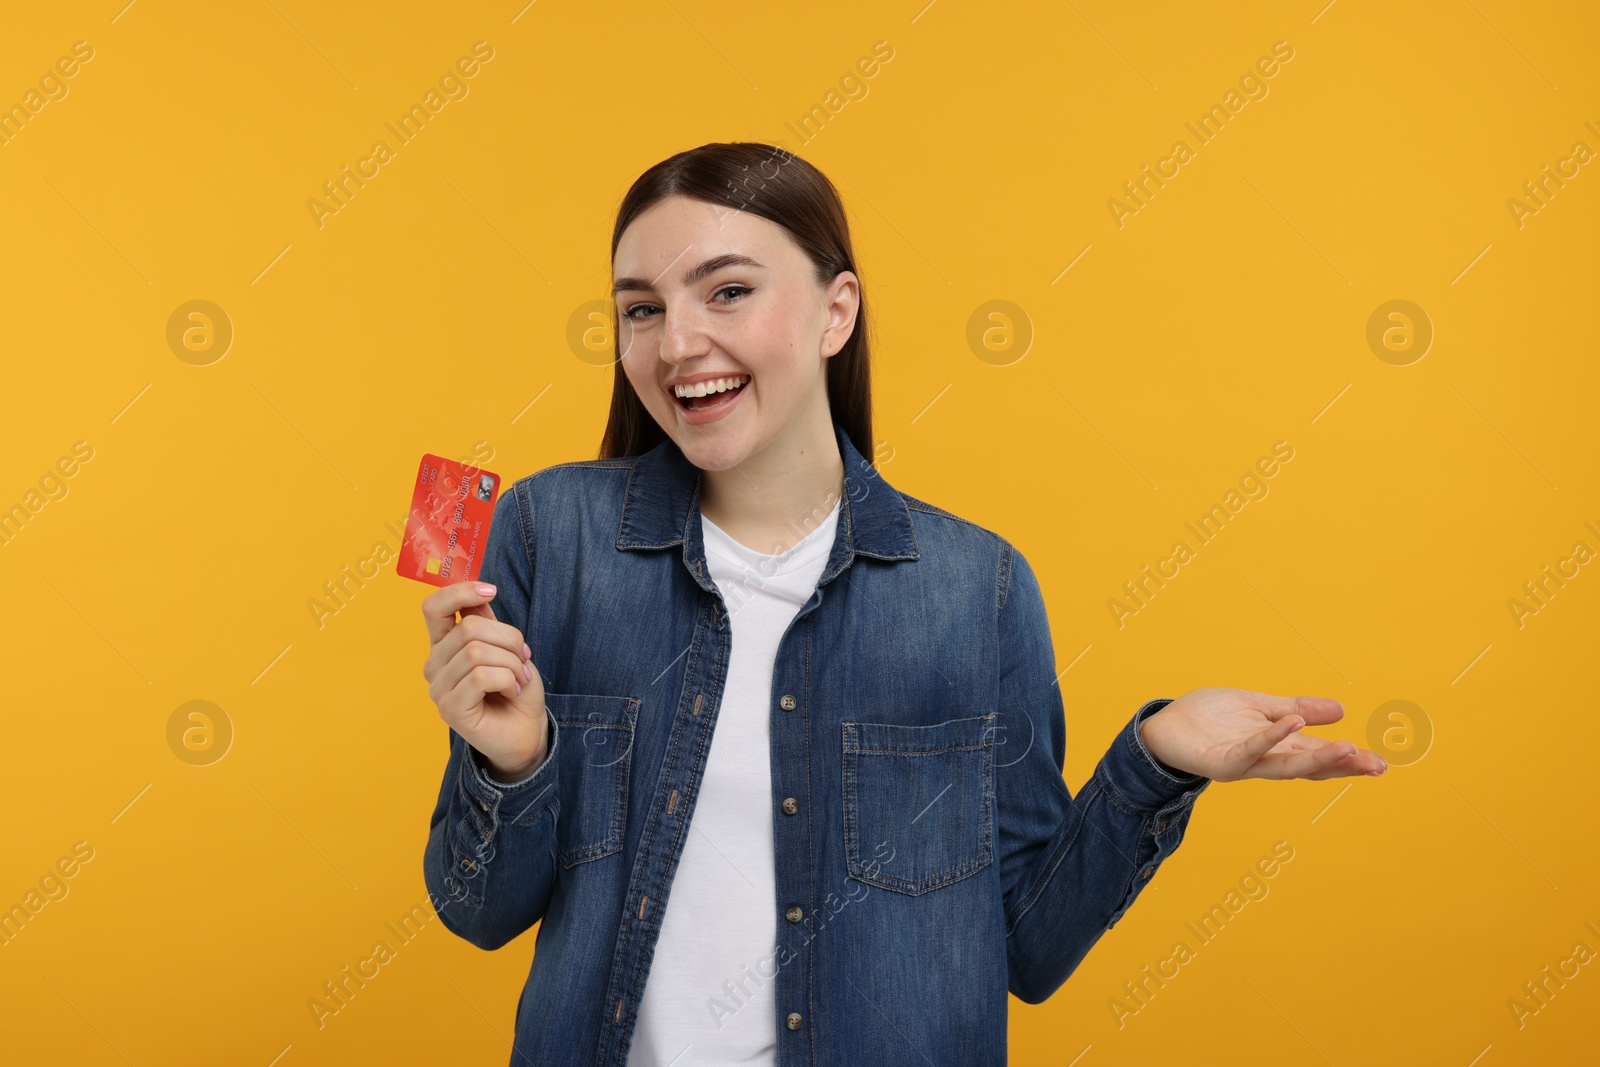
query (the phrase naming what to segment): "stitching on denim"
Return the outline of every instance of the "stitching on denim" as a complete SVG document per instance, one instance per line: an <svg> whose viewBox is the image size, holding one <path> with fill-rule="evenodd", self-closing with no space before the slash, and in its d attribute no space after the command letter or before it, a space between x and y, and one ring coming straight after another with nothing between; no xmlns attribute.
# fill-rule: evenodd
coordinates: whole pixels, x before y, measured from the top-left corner
<svg viewBox="0 0 1600 1067"><path fill-rule="evenodd" d="M709 711L706 723L701 725L693 765L704 770L708 748L713 741L715 724L711 720L719 714L723 693L719 688L716 700ZM642 999L646 977L645 963L642 957L635 965L628 982L631 999L636 1006ZM717 673L725 676L731 650L718 638L715 646L718 659L716 665ZM690 820L687 816L679 822L681 829L674 849L680 863L682 855L681 841L687 836ZM691 793L697 803L699 785L703 782L703 778L691 780ZM652 925L658 925L661 919L653 917L651 921ZM730 646L732 629L730 622L728 629ZM721 628L720 623L716 628L716 633L720 636ZM658 909L658 915L663 913Z"/></svg>
<svg viewBox="0 0 1600 1067"><path fill-rule="evenodd" d="M673 768L681 743L682 731L675 727L682 716L690 693L685 689L681 694L679 704L674 712L674 723L669 729L669 746L663 757L662 768ZM696 677L696 666L699 660L704 637L703 612L697 620L691 639L691 643L685 663L685 678L690 681ZM653 817L646 819L643 838L640 843L639 850L641 855L648 855L660 820ZM688 799L685 795L683 803L687 804ZM679 820L686 825L688 820Z"/></svg>
<svg viewBox="0 0 1600 1067"><path fill-rule="evenodd" d="M445 875L445 887L452 900L470 908L481 908L483 904L483 899L472 893L455 877L453 872Z"/></svg>
<svg viewBox="0 0 1600 1067"><path fill-rule="evenodd" d="M1108 929L1126 913L1142 890L1136 884L1140 874L1147 866L1159 867L1165 856L1156 835L1151 830L1153 819L1147 814L1142 817L1135 848L1135 858L1131 864L1128 878L1119 897L1119 906L1107 922Z"/></svg>
<svg viewBox="0 0 1600 1067"><path fill-rule="evenodd" d="M834 549L830 551L829 561L840 544L844 549L842 561L835 567L829 567L826 561L818 582L819 587L826 584L845 571L852 565L857 554L853 531L853 503L847 491L842 498L841 509L844 522L843 537L839 538Z"/></svg>
<svg viewBox="0 0 1600 1067"><path fill-rule="evenodd" d="M553 819L559 816L559 797L556 781L547 782L533 800L503 822L506 826L520 827L534 826L547 812L552 814ZM538 802L549 793L550 799L542 804Z"/></svg>
<svg viewBox="0 0 1600 1067"><path fill-rule="evenodd" d="M809 714L811 686L811 674L812 628L806 627L803 634L801 667L802 679L800 712L805 717L803 721L805 742L806 775L805 780L808 788L812 780L811 749L811 723ZM815 973L816 937L809 937L806 942L807 960L806 978L808 1027L816 1019L816 982L811 980ZM812 836L813 820L810 813L810 793L807 792L808 808L805 825L807 844L806 857L817 856ZM806 878L806 906L813 910L815 901L813 879ZM814 1035L808 1028L807 1041L813 1066L816 1060L816 1043Z"/></svg>
<svg viewBox="0 0 1600 1067"><path fill-rule="evenodd" d="M559 814L559 769L556 763L560 758L561 733L558 722L553 722L549 745L544 764L531 775L528 781L517 785L516 791L502 790L494 814L498 817L498 809L508 801L522 805L514 814L505 820L507 825L520 827L534 824L547 809L554 808ZM546 780L538 793L524 803L525 788L531 787L532 780L540 777L542 772ZM548 793L552 798L542 806L539 802Z"/></svg>
<svg viewBox="0 0 1600 1067"><path fill-rule="evenodd" d="M476 880L483 872L481 868L473 869L471 874L462 877L463 870L462 863L467 858L453 834L450 849L452 858L447 879L459 888L458 900L468 907L481 908L484 902L483 895L474 891L467 883Z"/></svg>
<svg viewBox="0 0 1600 1067"><path fill-rule="evenodd" d="M993 532L973 521L911 496L899 490L895 490L909 508L951 519L993 535Z"/></svg>
<svg viewBox="0 0 1600 1067"><path fill-rule="evenodd" d="M619 546L623 544L623 531L626 525L628 505L632 499L632 490L634 481L637 475L639 457L631 457L628 463L616 461L586 461L591 465L603 464L619 468L626 465L629 469L629 476L624 488L622 506L620 510L616 541ZM662 548L682 543L686 539L681 535L673 540L656 543L626 542L627 547ZM699 476L697 474L696 491L698 491ZM690 513L694 510L691 502Z"/></svg>
<svg viewBox="0 0 1600 1067"><path fill-rule="evenodd" d="M993 826L994 810L992 744L948 746L936 749L883 750L861 748L858 740L859 726L897 724L842 723L842 804L844 814L847 875L867 884L914 896L918 896L965 879L989 866L994 860ZM860 800L860 778L858 757L863 754L910 756L977 749L983 753L979 766L980 804L984 809L977 854L956 866L921 879L909 879L869 869L860 859L861 845L859 828ZM994 715L976 716L986 734Z"/></svg>
<svg viewBox="0 0 1600 1067"><path fill-rule="evenodd" d="M977 524L929 503L916 499L905 493L900 493L909 508L931 514L937 515L973 525Z"/></svg>
<svg viewBox="0 0 1600 1067"><path fill-rule="evenodd" d="M842 744L841 763L841 804L843 813L845 854L847 875L852 865L851 857L859 852L857 837L857 808L851 801L856 770L852 750L854 723L841 723Z"/></svg>
<svg viewBox="0 0 1600 1067"><path fill-rule="evenodd" d="M1072 808L1072 814L1075 818L1071 829L1062 843L1046 862L1045 867L1039 878L1018 907L1005 932L1008 938L1039 899L1073 846L1090 816L1090 808L1097 796L1104 795L1092 776L1088 784L1081 790Z"/></svg>
<svg viewBox="0 0 1600 1067"><path fill-rule="evenodd" d="M697 516L703 520L703 513L700 508L701 490L701 478L697 475L685 516L684 525L678 537L664 544L669 546L682 544L683 548L684 563L688 564L687 554L692 542L692 528ZM702 536L701 551L701 558L694 562L693 573L703 588L715 584L706 572L708 565L705 555L705 544ZM719 621L714 600L712 606L713 623Z"/></svg>
<svg viewBox="0 0 1600 1067"><path fill-rule="evenodd" d="M574 468L617 469L635 465L640 456L629 456L606 459L565 461L549 465L528 475L530 478L551 471Z"/></svg>
<svg viewBox="0 0 1600 1067"><path fill-rule="evenodd" d="M910 513L911 509L905 502L906 498L896 490L888 486L886 481L884 485L897 495L906 511L907 526L913 545L913 554L920 558L920 546L916 533L916 524ZM949 517L956 518L953 515Z"/></svg>
<svg viewBox="0 0 1600 1067"><path fill-rule="evenodd" d="M557 845L557 855L562 866L567 869L614 854L622 849L625 835L627 800L639 697L607 697L626 702L621 722L597 723L591 720L551 716L557 724L588 729L600 729L616 733L627 745L627 752L613 764L598 770L610 770L613 779L611 824L602 840L563 848ZM560 694L567 696L587 694Z"/></svg>
<svg viewBox="0 0 1600 1067"><path fill-rule="evenodd" d="M633 483L637 473L637 463L630 471L623 490L622 506L619 510L619 517L615 543L619 545L623 543L623 532L626 526L628 505L631 499Z"/></svg>
<svg viewBox="0 0 1600 1067"><path fill-rule="evenodd" d="M533 584L537 574L537 556L531 485L525 485L523 479L513 484L514 502L530 577L529 595L524 610L524 617L521 621L524 634L531 648L539 649L538 637L529 624L533 621L532 608L536 593Z"/></svg>
<svg viewBox="0 0 1600 1067"><path fill-rule="evenodd" d="M851 861L849 875L866 884L912 896L919 896L962 880L978 873L993 862L992 851L984 851L979 857L958 867L920 881L914 881L884 874L870 872L866 866L856 861Z"/></svg>
<svg viewBox="0 0 1600 1067"><path fill-rule="evenodd" d="M1144 743L1138 728L1139 722L1156 714L1173 701L1167 698L1164 703L1160 700L1154 700L1146 703L1136 712L1135 723L1127 742L1136 761L1154 772L1163 783L1176 786L1188 787L1197 785L1204 777L1190 774L1180 778L1163 769ZM1145 709L1162 702L1162 708L1145 715Z"/></svg>
<svg viewBox="0 0 1600 1067"><path fill-rule="evenodd" d="M1105 767L1105 762L1098 764L1092 778L1100 780L1108 797L1119 810L1128 815L1135 816L1143 814L1144 810L1118 792Z"/></svg>
<svg viewBox="0 0 1600 1067"><path fill-rule="evenodd" d="M920 554L914 525L909 514L906 514L907 527L913 546L911 553L891 556L857 547L854 542L853 525L850 515L852 500L848 492L843 496L846 519L846 537L849 543L849 553L845 563L840 567L841 571L850 565L857 555L888 561L915 560ZM905 510L908 498L892 486L876 470L869 467L870 477L863 480L868 481L868 494L875 488L881 488L895 498ZM831 578L832 574L825 573L824 580Z"/></svg>
<svg viewBox="0 0 1600 1067"><path fill-rule="evenodd" d="M977 744L958 744L937 748L895 749L870 749L857 747L855 751L859 754L904 755L929 755L955 751L982 750L988 747L984 742Z"/></svg>
<svg viewBox="0 0 1600 1067"><path fill-rule="evenodd" d="M637 923L624 922L619 931L613 955L610 981L607 986L605 1003L608 1017L617 996L625 995L633 998L636 1005L642 988L641 965L636 963L631 973L622 974L618 966L625 959L627 948L640 936ZM696 670L705 640L705 608L697 616L685 665L685 679L693 679L698 675ZM673 724L669 730L669 745L661 764L664 769L673 767L681 744L682 731L677 728L689 693L684 691L674 712ZM639 856L650 856L656 832L662 821L653 797L652 815L646 819L638 849ZM603 1062L610 1048L614 1026L609 1022L602 1022L596 1062ZM640 867L636 862L628 880L628 892L634 890ZM687 832L689 819L679 819L678 844ZM661 912L658 908L647 922L649 926L659 928Z"/></svg>
<svg viewBox="0 0 1600 1067"><path fill-rule="evenodd" d="M1003 543L1000 557L997 567L997 593L996 614L997 634L999 617L1002 613L1009 596L1012 572L1012 558L1016 551L1011 543L1002 539Z"/></svg>
<svg viewBox="0 0 1600 1067"><path fill-rule="evenodd" d="M552 763L558 758L559 734L558 728L552 739L543 764L521 782L505 785L490 779L470 750L465 752L467 770L458 780L469 802L467 806L469 811L474 800L488 813L487 819L492 833L498 833L500 825L525 826L535 823L547 807L558 806L558 797L554 797L541 808L538 802L559 783L559 779ZM500 810L508 800L521 805L516 814L502 820ZM549 778L531 800L523 801L533 782L542 777Z"/></svg>
<svg viewBox="0 0 1600 1067"><path fill-rule="evenodd" d="M499 800L491 791L483 791L479 778L480 770L476 764L471 746L463 738L460 759L463 765L457 765L456 790L466 814L463 818L471 821L478 832L493 825L493 811ZM490 811L487 817L481 811Z"/></svg>

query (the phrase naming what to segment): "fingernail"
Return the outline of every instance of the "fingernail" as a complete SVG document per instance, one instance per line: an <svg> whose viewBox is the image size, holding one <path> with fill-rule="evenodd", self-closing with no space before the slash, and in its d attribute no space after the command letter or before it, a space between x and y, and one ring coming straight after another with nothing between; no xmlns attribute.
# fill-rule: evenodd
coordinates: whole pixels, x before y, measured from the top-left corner
<svg viewBox="0 0 1600 1067"><path fill-rule="evenodd" d="M514 683L515 687L514 691L516 695L520 695L520 692L522 687L520 683Z"/></svg>
<svg viewBox="0 0 1600 1067"><path fill-rule="evenodd" d="M529 682L531 682L533 678L533 668L531 663L524 665L524 679Z"/></svg>
<svg viewBox="0 0 1600 1067"><path fill-rule="evenodd" d="M490 596L494 595L496 591L496 586L489 584L480 584L476 587L476 591L479 595L486 596Z"/></svg>
<svg viewBox="0 0 1600 1067"><path fill-rule="evenodd" d="M531 649L527 643L524 643L523 649L524 651L524 659L531 660Z"/></svg>

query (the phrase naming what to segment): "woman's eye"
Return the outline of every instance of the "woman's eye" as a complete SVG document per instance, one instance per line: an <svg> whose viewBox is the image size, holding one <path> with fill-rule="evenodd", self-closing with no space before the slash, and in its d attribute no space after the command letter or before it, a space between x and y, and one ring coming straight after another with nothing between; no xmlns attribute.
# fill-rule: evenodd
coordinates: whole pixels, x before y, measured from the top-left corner
<svg viewBox="0 0 1600 1067"><path fill-rule="evenodd" d="M722 287L715 291L715 295L720 303L726 304L734 302L744 295L753 291L749 286L731 284ZM629 308L623 313L623 317L629 320L637 322L656 316L648 313L661 310L654 305L646 304L638 304Z"/></svg>

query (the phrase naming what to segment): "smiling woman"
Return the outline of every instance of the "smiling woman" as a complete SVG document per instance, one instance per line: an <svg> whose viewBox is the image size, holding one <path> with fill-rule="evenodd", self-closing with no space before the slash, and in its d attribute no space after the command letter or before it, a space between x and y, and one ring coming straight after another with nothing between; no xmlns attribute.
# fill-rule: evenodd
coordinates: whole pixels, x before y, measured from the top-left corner
<svg viewBox="0 0 1600 1067"><path fill-rule="evenodd" d="M620 204L612 238L619 355L601 458L639 454L669 438L692 447L691 460L709 459L723 470L732 465L724 444L698 443L680 427L700 424L653 403L674 373L661 365L684 365L676 375L686 383L742 372L752 378L751 397L775 403L781 386L799 382L768 377L788 367L781 359L764 368L693 360L693 355L710 353L724 330L738 333L740 351L759 344L751 360L787 348L801 326L819 334L809 372L823 374L829 416L843 426L862 455L872 456L868 310L841 201L829 179L796 155L762 144L711 144L666 160L643 173ZM659 389L636 378L641 370L659 377ZM814 433L823 422L813 410L807 424ZM761 182L753 196L748 186L754 177ZM683 302L694 293L694 308Z"/></svg>
<svg viewBox="0 0 1600 1067"><path fill-rule="evenodd" d="M874 467L865 296L836 189L810 163L759 144L708 144L649 168L623 197L611 240L618 356L609 418L598 458L554 464L509 483L497 502L478 584L446 585L422 602L432 646L423 671L450 735L450 756L431 823L423 870L447 929L489 950L540 924L537 948L518 1007L512 1061L561 1067L800 1063L998 1067L1006 1062L1008 995L1037 1004L1057 990L1180 844L1197 798L1213 780L1378 774L1378 756L1297 732L1341 717L1338 701L1210 687L1138 707L1075 796L1063 779L1067 727L1043 593L1029 561L1005 537L892 487Z"/></svg>

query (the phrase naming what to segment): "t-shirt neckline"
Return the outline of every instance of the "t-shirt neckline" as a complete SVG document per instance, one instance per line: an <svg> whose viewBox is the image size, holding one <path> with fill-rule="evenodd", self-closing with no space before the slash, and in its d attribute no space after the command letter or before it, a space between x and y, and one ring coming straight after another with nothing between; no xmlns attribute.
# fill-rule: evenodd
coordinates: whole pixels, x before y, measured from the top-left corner
<svg viewBox="0 0 1600 1067"><path fill-rule="evenodd" d="M842 497L820 523L785 552L776 554L764 553L742 544L701 512L703 532L708 542L714 540L719 549L740 559L748 565L774 568L780 572L813 562L830 548L842 505Z"/></svg>

